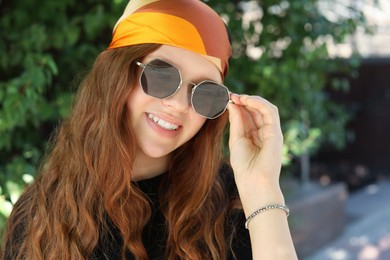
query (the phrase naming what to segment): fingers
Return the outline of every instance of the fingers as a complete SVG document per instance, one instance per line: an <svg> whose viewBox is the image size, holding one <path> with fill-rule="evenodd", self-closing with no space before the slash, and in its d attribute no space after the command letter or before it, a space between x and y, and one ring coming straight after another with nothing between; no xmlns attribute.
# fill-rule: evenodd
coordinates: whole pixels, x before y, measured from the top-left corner
<svg viewBox="0 0 390 260"><path fill-rule="evenodd" d="M274 125L280 126L280 121L279 117L278 108L274 105L265 99L261 97L257 96L242 95L232 94L230 99L237 105L245 107L245 109L251 116L258 128L267 125L271 125L276 124Z"/></svg>

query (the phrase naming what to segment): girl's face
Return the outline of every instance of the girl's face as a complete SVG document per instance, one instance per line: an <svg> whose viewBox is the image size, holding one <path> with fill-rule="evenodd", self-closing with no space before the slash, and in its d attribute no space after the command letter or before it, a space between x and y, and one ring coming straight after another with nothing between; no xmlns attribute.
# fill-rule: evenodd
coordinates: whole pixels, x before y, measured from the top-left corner
<svg viewBox="0 0 390 260"><path fill-rule="evenodd" d="M189 100L189 96L192 86L184 82L182 86L177 93L172 96L165 99L161 99L155 98L144 93L138 79L130 95L127 103L130 115L131 121L139 148L138 153L142 157L168 159L169 154L192 138L201 128L207 119L199 115L193 110ZM180 70L183 80L198 83L206 79L218 82L222 82L221 74L215 65L202 56L187 50L167 45L163 45L140 62L144 63L157 58L168 62Z"/></svg>

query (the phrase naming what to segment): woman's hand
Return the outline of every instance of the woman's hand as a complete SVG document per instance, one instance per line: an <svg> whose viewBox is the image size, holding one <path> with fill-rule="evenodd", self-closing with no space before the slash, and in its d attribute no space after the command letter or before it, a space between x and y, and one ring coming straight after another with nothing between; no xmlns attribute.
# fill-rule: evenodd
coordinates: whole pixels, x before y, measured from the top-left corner
<svg viewBox="0 0 390 260"><path fill-rule="evenodd" d="M273 181L278 182L281 165L281 161L283 141L283 136L281 131L279 115L277 107L266 100L258 96L253 96L232 94L231 98L234 104L229 104L230 136L229 141L229 145L231 157L231 163L239 182L244 178L253 181Z"/></svg>
<svg viewBox="0 0 390 260"><path fill-rule="evenodd" d="M260 204L259 195L267 201L263 193L274 193L276 199L268 198L270 200L279 200L277 201L268 201L271 203L282 202L282 197L279 185L279 178L281 167L281 163L283 140L283 136L281 131L279 115L277 107L266 100L258 96L253 96L232 94L231 99L234 103L229 104L230 135L229 140L230 156L230 160L235 176L235 180L240 193L241 199L253 200L257 198L255 204L258 206L265 206ZM247 205L251 209L255 206ZM245 200L242 204L248 204Z"/></svg>
<svg viewBox="0 0 390 260"><path fill-rule="evenodd" d="M284 198L279 185L283 141L278 110L275 106L263 98L256 96L240 95L232 94L231 98L234 103L229 104L230 135L229 139L230 159L243 208L247 217L259 208L272 204L284 204ZM249 229L251 239L253 259L297 259L285 212L279 209L272 209L259 214L250 222Z"/></svg>

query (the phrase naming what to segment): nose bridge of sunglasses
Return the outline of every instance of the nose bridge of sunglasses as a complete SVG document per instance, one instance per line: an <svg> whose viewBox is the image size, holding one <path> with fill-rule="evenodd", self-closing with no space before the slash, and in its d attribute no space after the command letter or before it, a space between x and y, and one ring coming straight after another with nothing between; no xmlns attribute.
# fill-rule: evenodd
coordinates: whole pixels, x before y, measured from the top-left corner
<svg viewBox="0 0 390 260"><path fill-rule="evenodd" d="M183 105L183 104L187 107L191 107L191 91L194 85L193 83L185 80L181 80L179 83L175 92L163 99L167 102L174 102L178 104Z"/></svg>
<svg viewBox="0 0 390 260"><path fill-rule="evenodd" d="M192 90L197 84L192 82L188 80L182 79L180 83L180 86L183 87L183 86L188 88L188 91Z"/></svg>
<svg viewBox="0 0 390 260"><path fill-rule="evenodd" d="M174 94L175 95L179 92L185 92L189 96L191 95L191 91L196 85L196 84L190 81L180 78L180 81Z"/></svg>

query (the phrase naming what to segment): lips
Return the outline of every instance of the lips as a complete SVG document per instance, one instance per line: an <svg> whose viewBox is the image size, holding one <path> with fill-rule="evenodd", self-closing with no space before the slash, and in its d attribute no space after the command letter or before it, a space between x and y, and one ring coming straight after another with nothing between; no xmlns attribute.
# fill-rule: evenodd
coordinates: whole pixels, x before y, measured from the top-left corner
<svg viewBox="0 0 390 260"><path fill-rule="evenodd" d="M170 122L168 122L150 113L149 112L148 117L162 128L166 130L173 131L178 129L179 127L180 126Z"/></svg>

